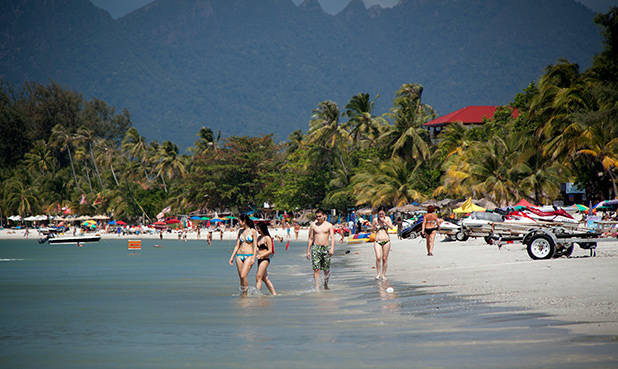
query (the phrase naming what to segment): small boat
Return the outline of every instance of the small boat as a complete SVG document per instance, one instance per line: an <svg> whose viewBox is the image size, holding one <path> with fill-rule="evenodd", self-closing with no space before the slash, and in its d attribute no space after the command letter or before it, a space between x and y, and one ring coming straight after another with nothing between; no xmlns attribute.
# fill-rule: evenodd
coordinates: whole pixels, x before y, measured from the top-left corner
<svg viewBox="0 0 618 369"><path fill-rule="evenodd" d="M98 242L101 238L100 234L93 235L71 236L55 236L51 234L46 237L39 240L40 244L47 242L51 245L54 244L75 244L79 245L85 243Z"/></svg>
<svg viewBox="0 0 618 369"><path fill-rule="evenodd" d="M360 233L358 234L350 235L346 240L347 243L361 243L372 242L373 238L371 233Z"/></svg>

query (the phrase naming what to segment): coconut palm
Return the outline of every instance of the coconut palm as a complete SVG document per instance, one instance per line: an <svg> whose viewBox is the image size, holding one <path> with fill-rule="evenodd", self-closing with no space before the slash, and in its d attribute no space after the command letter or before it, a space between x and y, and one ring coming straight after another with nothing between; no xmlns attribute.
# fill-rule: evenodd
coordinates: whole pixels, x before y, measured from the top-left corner
<svg viewBox="0 0 618 369"><path fill-rule="evenodd" d="M25 183L20 177L13 177L4 183L4 203L6 208L10 211L17 211L22 218L29 214L33 214L39 210L40 202L37 191L33 188Z"/></svg>
<svg viewBox="0 0 618 369"><path fill-rule="evenodd" d="M27 168L33 171L40 172L42 176L45 176L49 171L53 171L56 166L56 161L44 140L38 140L34 142L33 146L29 152L24 155L24 163Z"/></svg>
<svg viewBox="0 0 618 369"><path fill-rule="evenodd" d="M93 143L97 142L94 132L85 127L80 127L77 131L75 137L78 143L84 145L86 150L89 154L90 159L93 165L95 172L97 178L101 189L105 189L104 188L95 158L93 150Z"/></svg>
<svg viewBox="0 0 618 369"><path fill-rule="evenodd" d="M73 145L74 137L66 128L59 124L56 124L52 129L52 134L50 138L50 141L60 147L61 151L67 151L69 156L71 168L75 183L76 187L80 192L82 191L79 185L76 174L72 156L71 151L71 146Z"/></svg>
<svg viewBox="0 0 618 369"><path fill-rule="evenodd" d="M338 159L343 171L347 174L349 173L344 162L343 153L350 141L350 136L343 125L339 124L340 112L337 104L331 101L325 101L318 104L318 107L313 110L312 118L309 123L310 127L308 134L308 144L317 145L318 148L327 152L333 155Z"/></svg>
<svg viewBox="0 0 618 369"><path fill-rule="evenodd" d="M430 154L429 143L429 135L423 124L435 117L435 113L432 107L422 103L421 99L423 86L419 84L404 84L396 93L396 97L394 101L394 107L389 115L394 119L394 124L388 126L385 132L380 136L380 140L384 143L386 147L390 148L391 156L410 157L419 163L428 158Z"/></svg>
<svg viewBox="0 0 618 369"><path fill-rule="evenodd" d="M185 164L178 154L178 147L170 141L165 141L159 148L155 158L156 163L155 168L156 172L162 179L165 192L167 192L167 187L164 178L172 179L179 175L183 175L186 173Z"/></svg>
<svg viewBox="0 0 618 369"><path fill-rule="evenodd" d="M354 143L358 144L363 139L375 140L379 134L379 125L384 122L382 117L377 118L373 116L373 109L378 96L373 100L370 99L369 94L365 93L360 93L360 94L353 96L345 107L346 110L344 115L348 117L347 127L349 127L349 131L353 139Z"/></svg>
<svg viewBox="0 0 618 369"><path fill-rule="evenodd" d="M413 187L416 165L412 162L406 161L397 156L380 163L371 163L374 165L369 165L363 170L353 176L352 183L356 196L358 205L369 203L373 206L384 204L399 206L410 203L415 200L422 200L423 196L416 190Z"/></svg>

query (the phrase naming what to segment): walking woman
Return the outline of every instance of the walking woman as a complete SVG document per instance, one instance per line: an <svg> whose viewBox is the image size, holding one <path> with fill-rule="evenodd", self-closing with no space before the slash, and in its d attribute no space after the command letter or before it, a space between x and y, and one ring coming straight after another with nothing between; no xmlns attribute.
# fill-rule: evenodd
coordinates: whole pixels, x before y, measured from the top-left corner
<svg viewBox="0 0 618 369"><path fill-rule="evenodd" d="M425 214L422 224L422 230L421 228L422 235L426 238L427 256L433 256L434 243L436 234L439 232L439 223L437 215L435 213L435 207L431 205L427 206L427 214Z"/></svg>
<svg viewBox="0 0 618 369"><path fill-rule="evenodd" d="M374 242L374 248L376 259L376 270L377 274L375 278L378 279L387 280L386 275L388 258L391 246L390 237L388 234L389 229L394 228L390 218L386 216L386 210L382 205L378 209L377 217L373 220L372 229L376 232Z"/></svg>
<svg viewBox="0 0 618 369"><path fill-rule="evenodd" d="M229 264L232 265L235 258L238 273L240 280L240 284L243 296L247 296L248 286L248 274L252 266L255 262L255 257L257 253L257 233L253 221L245 214L240 214L239 221L240 228L238 232L236 243L232 254L229 260Z"/></svg>
<svg viewBox="0 0 618 369"><path fill-rule="evenodd" d="M274 254L274 242L265 223L261 222L257 224L257 229L260 235L257 242L257 250L258 268L256 274L256 288L259 292L262 287L262 282L264 282L272 295L277 295L274 287L268 276L267 269L270 263L270 256Z"/></svg>

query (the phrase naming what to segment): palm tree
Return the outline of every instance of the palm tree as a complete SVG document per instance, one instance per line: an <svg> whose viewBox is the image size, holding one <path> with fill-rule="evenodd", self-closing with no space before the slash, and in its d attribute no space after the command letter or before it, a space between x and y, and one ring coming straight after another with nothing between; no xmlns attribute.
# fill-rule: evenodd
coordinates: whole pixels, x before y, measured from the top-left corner
<svg viewBox="0 0 618 369"><path fill-rule="evenodd" d="M407 162L401 158L396 156L386 161L367 166L366 169L361 171L353 176L352 180L352 184L355 191L358 205L369 202L373 207L382 204L388 204L398 206L406 204L423 198L421 194L413 188L412 184L416 175L415 171L416 165L411 162Z"/></svg>
<svg viewBox="0 0 618 369"><path fill-rule="evenodd" d="M4 202L8 210L12 209L17 211L22 218L29 214L33 214L39 209L40 201L38 194L32 187L25 184L21 178L17 177L13 177L6 181L4 192L5 197Z"/></svg>
<svg viewBox="0 0 618 369"><path fill-rule="evenodd" d="M350 136L343 125L339 124L340 113L337 104L331 101L325 101L318 104L318 107L314 109L311 121L309 122L310 128L308 134L308 144L318 145L318 148L326 151L336 156L342 168L346 175L349 173L344 162L343 155L346 146L350 141Z"/></svg>
<svg viewBox="0 0 618 369"><path fill-rule="evenodd" d="M389 115L394 118L394 124L388 127L386 131L382 134L380 138L386 146L391 148L391 156L410 157L420 164L420 160L425 160L430 156L429 143L429 135L427 130L422 125L435 117L435 113L432 107L421 102L423 87L419 84L404 84L397 92L394 102L395 106Z"/></svg>
<svg viewBox="0 0 618 369"><path fill-rule="evenodd" d="M170 141L165 141L160 147L157 153L155 171L156 169L158 175L162 178L165 191L167 193L167 187L165 183L164 176L171 180L178 175L184 175L186 171L184 162L182 160L178 155L178 147Z"/></svg>
<svg viewBox="0 0 618 369"><path fill-rule="evenodd" d="M373 109L378 96L374 100L370 100L369 94L365 93L360 93L359 95L353 96L345 107L346 112L343 114L349 118L347 125L349 127L351 136L353 137L353 140L357 145L362 139L367 138L372 140L378 137L379 131L379 119L373 116Z"/></svg>
<svg viewBox="0 0 618 369"><path fill-rule="evenodd" d="M60 147L62 151L66 150L68 153L70 161L73 176L75 181L76 187L80 192L82 191L79 185L75 171L73 160L71 152L71 148L74 138L72 134L60 124L56 124L52 129L52 134L50 138L52 142Z"/></svg>
<svg viewBox="0 0 618 369"><path fill-rule="evenodd" d="M41 175L45 176L46 173L55 169L56 165L56 161L44 140L36 140L34 144L30 151L24 155L24 163L28 169L35 171L40 171Z"/></svg>
<svg viewBox="0 0 618 369"><path fill-rule="evenodd" d="M94 155L93 150L93 144L96 140L96 137L94 136L94 132L90 130L85 127L81 127L77 130L76 137L77 141L86 145L86 150L89 152L91 161L92 161L99 184L101 189L105 189L104 188L98 168Z"/></svg>

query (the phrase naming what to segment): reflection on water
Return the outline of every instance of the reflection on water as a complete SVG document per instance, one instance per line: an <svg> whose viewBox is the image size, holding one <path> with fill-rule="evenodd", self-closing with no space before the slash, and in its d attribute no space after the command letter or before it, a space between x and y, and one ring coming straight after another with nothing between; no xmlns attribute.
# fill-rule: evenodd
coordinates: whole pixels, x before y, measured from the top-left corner
<svg viewBox="0 0 618 369"><path fill-rule="evenodd" d="M246 299L239 296L237 272L227 264L232 247L231 242L213 242L213 248L199 242L156 241L161 247L155 248L146 240L139 255L128 255L126 241L107 241L81 248L40 246L30 241L0 241L0 260L20 260L0 263L0 290L3 300L0 316L0 361L5 368L177 368L233 368L250 366L259 368L388 367L394 368L425 367L516 368L525 367L572 368L591 366L603 368L616 367L618 342L597 337L593 340L572 337L556 322L543 315L512 309L489 306L472 299L425 291L396 281L376 281L371 275L352 265L343 247L334 255L329 291L314 291L311 267L304 257L305 244L292 242L289 251L278 251L268 271L280 295L263 294L251 288ZM250 275L251 284L255 281L254 269Z"/></svg>

